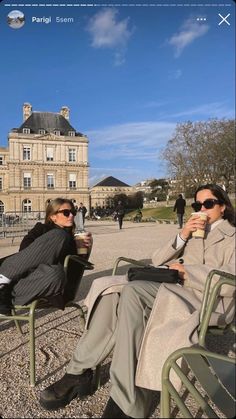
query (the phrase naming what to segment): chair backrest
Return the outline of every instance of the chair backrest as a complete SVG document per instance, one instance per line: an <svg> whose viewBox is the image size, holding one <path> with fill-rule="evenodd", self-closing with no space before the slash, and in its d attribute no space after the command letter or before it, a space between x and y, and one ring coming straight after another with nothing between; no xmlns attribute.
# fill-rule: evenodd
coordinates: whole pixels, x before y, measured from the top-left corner
<svg viewBox="0 0 236 419"><path fill-rule="evenodd" d="M194 417L193 412L196 408L196 404L208 417L215 418L220 417L214 405L227 417L235 417L235 359L217 353L211 352L199 347L193 347L191 348L181 348L170 355L163 366L162 375L161 414L161 418L171 418L171 397L175 402L184 418ZM178 392L172 382L171 377L172 369L179 377L183 384L190 394L194 401L190 400L186 401L181 393ZM188 367L188 374L179 366L180 359L184 360ZM198 384L194 383L197 378Z"/></svg>
<svg viewBox="0 0 236 419"><path fill-rule="evenodd" d="M201 346L205 346L205 340L207 332L211 330L210 323L211 316L214 311L221 290L224 285L229 285L232 289L232 309L231 307L232 315L232 324L233 322L233 310L235 313L235 301L233 297L233 289L235 289L236 284L236 280L235 275L221 271L217 270L212 270L207 277L204 291L202 305L200 315L199 338L199 343ZM211 286L214 275L216 275L220 277L218 281L217 281L212 288ZM225 327L220 328L223 330L228 326L225 323Z"/></svg>
<svg viewBox="0 0 236 419"><path fill-rule="evenodd" d="M199 337L199 347L185 348L180 349L171 354L166 361L163 367L162 376L161 413L161 418L170 418L170 397L175 401L184 418L194 417L190 410L189 403L185 403L171 381L171 372L173 369L188 391L203 411L209 417L215 418L219 417L217 412L212 409L212 402L217 406L226 417L235 417L235 360L227 356L211 352L205 349L205 340L207 332L211 331L210 320L218 301L220 292L223 286L228 285L232 288L232 305L236 303L233 300L233 293L235 288L236 282L235 276L231 274L217 270L212 270L207 277L200 316ZM192 380L186 372L186 369L183 370L180 366L180 359L184 360L190 370L192 375L197 379L201 386L201 390L192 384ZM212 282L214 275L218 276L216 283L212 287ZM203 396L202 389L208 396L207 398ZM217 329L224 331L220 327ZM211 402L209 403L209 397Z"/></svg>
<svg viewBox="0 0 236 419"><path fill-rule="evenodd" d="M203 355L201 353L185 354L184 357L195 376L209 397L218 408L229 418L235 416L235 365L236 364L229 362L229 358L222 359L218 357L212 357L210 352Z"/></svg>

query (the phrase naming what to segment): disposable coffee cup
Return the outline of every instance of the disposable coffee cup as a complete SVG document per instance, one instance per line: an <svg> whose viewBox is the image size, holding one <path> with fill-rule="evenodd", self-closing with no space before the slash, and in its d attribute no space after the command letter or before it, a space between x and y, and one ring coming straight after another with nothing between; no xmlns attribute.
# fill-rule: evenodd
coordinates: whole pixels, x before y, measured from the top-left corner
<svg viewBox="0 0 236 419"><path fill-rule="evenodd" d="M87 248L84 244L84 239L86 238L87 234L86 232L79 232L74 234L74 238L77 242L78 239L77 254L80 255L87 255L88 253L88 246Z"/></svg>
<svg viewBox="0 0 236 419"><path fill-rule="evenodd" d="M192 233L192 237L199 238L204 238L205 236L205 229L198 229ZM201 220L202 220L206 221L207 219L207 214L203 212L195 212L190 215L198 216Z"/></svg>

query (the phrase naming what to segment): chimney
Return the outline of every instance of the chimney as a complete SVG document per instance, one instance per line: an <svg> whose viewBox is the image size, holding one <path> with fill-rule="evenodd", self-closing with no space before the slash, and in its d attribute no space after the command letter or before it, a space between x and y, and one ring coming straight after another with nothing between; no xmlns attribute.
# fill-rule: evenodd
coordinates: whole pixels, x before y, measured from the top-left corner
<svg viewBox="0 0 236 419"><path fill-rule="evenodd" d="M32 107L30 103L24 103L23 106L23 121L26 121L30 116L32 112Z"/></svg>
<svg viewBox="0 0 236 419"><path fill-rule="evenodd" d="M65 119L69 120L69 116L70 110L67 106L63 106L60 111L60 113Z"/></svg>

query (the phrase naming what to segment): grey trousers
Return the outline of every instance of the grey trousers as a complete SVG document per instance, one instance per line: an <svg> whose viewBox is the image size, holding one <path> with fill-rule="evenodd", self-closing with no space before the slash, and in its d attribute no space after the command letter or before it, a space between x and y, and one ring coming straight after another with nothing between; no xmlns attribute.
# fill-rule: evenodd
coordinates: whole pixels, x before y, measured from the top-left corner
<svg viewBox="0 0 236 419"><path fill-rule="evenodd" d="M44 234L39 237L26 248L4 260L0 267L0 273L4 275L11 280L12 292L12 300L13 304L25 305L37 298L42 297L46 297L59 294L64 291L65 279L63 265L63 261L66 255L74 252L73 238L66 232L63 229L55 228Z"/></svg>
<svg viewBox="0 0 236 419"><path fill-rule="evenodd" d="M183 224L183 220L184 214L180 213L177 213L177 217L180 229L181 227L182 229Z"/></svg>
<svg viewBox="0 0 236 419"><path fill-rule="evenodd" d="M101 297L94 310L88 328L79 341L77 347L67 368L67 373L74 374L82 374L86 369L95 367L104 360L108 356L112 349L114 349L110 370L111 384L111 397L127 415L136 418L144 418L148 416L152 400L152 391L135 386L135 374L139 352L145 328L160 284L152 282L140 281L133 281L124 286L120 295L116 293Z"/></svg>

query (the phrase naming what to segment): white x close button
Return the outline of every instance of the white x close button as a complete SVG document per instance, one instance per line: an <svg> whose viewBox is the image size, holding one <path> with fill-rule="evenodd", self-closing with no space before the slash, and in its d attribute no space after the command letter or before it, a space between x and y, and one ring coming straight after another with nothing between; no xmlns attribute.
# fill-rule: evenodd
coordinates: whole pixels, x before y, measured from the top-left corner
<svg viewBox="0 0 236 419"><path fill-rule="evenodd" d="M227 19L230 15L230 13L225 16L226 17L222 16L219 12L218 15L221 19L221 21L217 24L220 25L223 23L228 24L226 25L230 26L230 24Z"/></svg>

